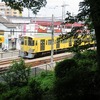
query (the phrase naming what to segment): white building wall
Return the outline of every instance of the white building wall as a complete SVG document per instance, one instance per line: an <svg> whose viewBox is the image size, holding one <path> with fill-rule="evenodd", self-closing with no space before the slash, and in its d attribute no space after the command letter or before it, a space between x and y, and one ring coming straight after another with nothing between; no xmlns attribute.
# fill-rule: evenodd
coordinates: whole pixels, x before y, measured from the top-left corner
<svg viewBox="0 0 100 100"><path fill-rule="evenodd" d="M21 28L20 27L16 27L15 38L16 36L16 49L19 50L20 50L20 47L21 43L20 39L21 33L22 35Z"/></svg>
<svg viewBox="0 0 100 100"><path fill-rule="evenodd" d="M20 41L19 37L21 34L21 29L17 27L15 28L8 28L2 24L0 22L0 30L4 30L4 44L3 42L2 47L6 48L7 49L11 49L12 47L12 39L14 39L14 40L15 44L14 42L15 48L19 50L20 48ZM12 29L12 33L11 31Z"/></svg>
<svg viewBox="0 0 100 100"><path fill-rule="evenodd" d="M21 17L22 18L16 17L11 17L13 18L8 18L10 22L15 23L21 23L19 24L24 23L30 23L30 19L29 18L25 18Z"/></svg>

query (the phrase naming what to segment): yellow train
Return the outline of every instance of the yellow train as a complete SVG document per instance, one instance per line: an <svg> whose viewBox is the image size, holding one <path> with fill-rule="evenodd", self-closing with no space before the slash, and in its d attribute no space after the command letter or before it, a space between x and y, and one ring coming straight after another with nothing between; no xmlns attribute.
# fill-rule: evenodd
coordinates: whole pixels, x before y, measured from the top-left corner
<svg viewBox="0 0 100 100"><path fill-rule="evenodd" d="M38 33L31 36L25 35L21 37L21 48L19 52L19 56L29 58L34 58L35 55L39 55L45 53L47 53L51 51L51 46L52 42L51 38L51 34L45 33ZM63 49L71 48L74 44L76 39L73 36L67 39L59 39L59 35L60 34L56 33L54 35L54 41L53 48L54 52L56 52ZM90 35L87 35L84 37L81 36L83 35L79 35L78 38L81 38L82 37L82 41L84 42L81 42L81 45L85 45L89 43L89 44L93 44L93 42L91 38L90 39Z"/></svg>
<svg viewBox="0 0 100 100"><path fill-rule="evenodd" d="M0 35L0 48L2 48L2 43L4 43L4 36Z"/></svg>

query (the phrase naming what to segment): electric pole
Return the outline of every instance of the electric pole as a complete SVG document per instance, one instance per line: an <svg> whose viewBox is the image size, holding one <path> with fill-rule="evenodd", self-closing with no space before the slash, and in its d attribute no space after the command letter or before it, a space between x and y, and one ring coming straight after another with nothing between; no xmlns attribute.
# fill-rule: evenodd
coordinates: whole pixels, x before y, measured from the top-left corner
<svg viewBox="0 0 100 100"><path fill-rule="evenodd" d="M64 0L62 6L61 4L62 10L62 23L64 22L65 18L65 7L69 5L65 4L65 2ZM61 30L62 30L62 35L64 31L65 33L65 25L63 26L62 24Z"/></svg>
<svg viewBox="0 0 100 100"><path fill-rule="evenodd" d="M53 44L54 46L54 15L52 13L52 28L51 41L51 67L53 67L53 59L54 49L53 51L54 47Z"/></svg>
<svg viewBox="0 0 100 100"><path fill-rule="evenodd" d="M62 6L61 4L62 10L62 23L64 21L65 17L65 9L66 11L65 7L70 5L65 4L65 2L64 0Z"/></svg>

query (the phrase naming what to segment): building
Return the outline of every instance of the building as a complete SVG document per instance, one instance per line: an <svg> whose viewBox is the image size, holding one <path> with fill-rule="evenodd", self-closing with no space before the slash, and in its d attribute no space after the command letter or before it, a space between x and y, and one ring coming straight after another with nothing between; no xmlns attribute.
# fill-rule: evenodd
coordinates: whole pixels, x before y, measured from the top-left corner
<svg viewBox="0 0 100 100"><path fill-rule="evenodd" d="M15 49L19 49L20 48L19 43L20 45L19 41L20 43L19 38L20 30L19 30L17 25L8 21L6 18L7 17L4 17L0 16L0 35L3 36L4 36L4 43L2 45L0 49L2 48L6 48L7 50L15 48Z"/></svg>
<svg viewBox="0 0 100 100"><path fill-rule="evenodd" d="M34 32L41 33L46 33L51 32L52 26L52 18L50 17L17 17L7 16L7 18L10 22L15 23L20 25L21 33L22 35L26 33L30 34L29 33L30 31L34 33ZM70 23L66 23L66 24L62 26L62 22L60 18L56 17L55 17L53 21L54 31L56 33L61 33L62 32L63 33L70 32L73 26L74 27L79 27L84 26L80 23L76 23L78 22L72 24Z"/></svg>
<svg viewBox="0 0 100 100"><path fill-rule="evenodd" d="M9 49L13 49L11 48L20 49L20 41L21 43L20 37L23 35L33 35L35 33L51 33L52 31L52 19L45 18L41 17L43 18L26 17L22 17L6 16L0 16L0 35L3 35L4 37L4 44L0 47L6 46L8 50ZM75 23L71 24L69 23L65 24L65 27L63 27L61 26L62 22L59 20L57 20L53 22L53 26L55 34L56 33L63 33L63 34L67 32L70 32L73 26L74 27L81 27L82 25L83 24Z"/></svg>
<svg viewBox="0 0 100 100"><path fill-rule="evenodd" d="M0 2L0 15L7 16L15 16L18 17L23 15L17 10L11 9L12 8L7 6L6 7L5 2Z"/></svg>

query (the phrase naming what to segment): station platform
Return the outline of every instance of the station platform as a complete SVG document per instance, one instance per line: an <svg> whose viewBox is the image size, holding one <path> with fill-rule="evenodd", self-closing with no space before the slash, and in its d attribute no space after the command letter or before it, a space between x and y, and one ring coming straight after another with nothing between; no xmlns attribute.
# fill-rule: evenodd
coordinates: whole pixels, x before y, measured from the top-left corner
<svg viewBox="0 0 100 100"><path fill-rule="evenodd" d="M0 60L3 59L11 58L14 57L18 57L19 55L19 50L10 50L8 51L0 51Z"/></svg>

